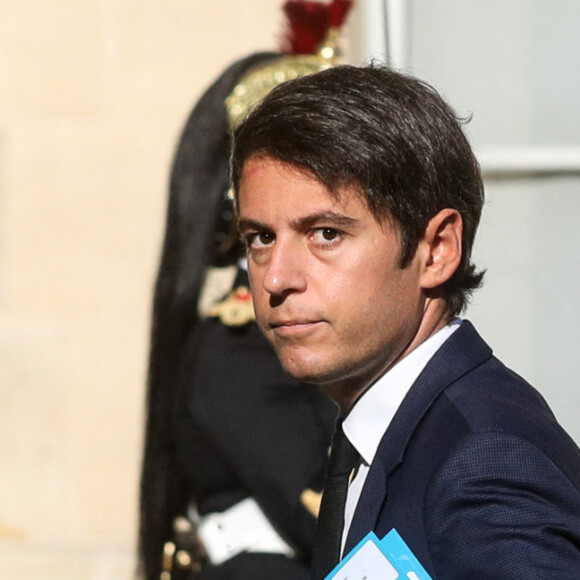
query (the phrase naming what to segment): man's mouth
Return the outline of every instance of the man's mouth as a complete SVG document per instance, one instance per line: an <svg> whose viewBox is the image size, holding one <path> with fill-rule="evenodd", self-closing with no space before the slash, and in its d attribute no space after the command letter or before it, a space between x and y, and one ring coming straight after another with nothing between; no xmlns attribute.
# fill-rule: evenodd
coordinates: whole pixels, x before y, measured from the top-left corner
<svg viewBox="0 0 580 580"><path fill-rule="evenodd" d="M317 329L323 324L322 320L289 319L291 320L285 320L273 321L268 324L269 328L278 336L283 337L301 336L310 333Z"/></svg>

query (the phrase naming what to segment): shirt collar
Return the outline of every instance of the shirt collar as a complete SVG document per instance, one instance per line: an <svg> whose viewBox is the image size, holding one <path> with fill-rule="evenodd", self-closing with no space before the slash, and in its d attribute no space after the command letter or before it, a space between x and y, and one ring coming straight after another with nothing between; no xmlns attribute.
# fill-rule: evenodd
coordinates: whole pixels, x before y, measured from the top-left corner
<svg viewBox="0 0 580 580"><path fill-rule="evenodd" d="M458 329L461 323L461 319L455 318L444 327L417 347L395 365L362 395L343 422L343 431L368 466L372 463L381 439L406 395L417 378L432 357L454 331Z"/></svg>

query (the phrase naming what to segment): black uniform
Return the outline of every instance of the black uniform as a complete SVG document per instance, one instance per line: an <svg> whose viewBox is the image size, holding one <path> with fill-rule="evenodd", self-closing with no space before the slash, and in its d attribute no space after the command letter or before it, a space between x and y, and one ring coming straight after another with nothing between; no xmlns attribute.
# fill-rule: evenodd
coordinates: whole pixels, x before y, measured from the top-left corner
<svg viewBox="0 0 580 580"><path fill-rule="evenodd" d="M206 318L197 325L184 350L178 393L174 408L177 457L190 490L190 495L200 515L223 511L247 497L253 497L284 540L297 551L297 559L290 559L283 555L242 554L217 567L207 567L200 576L203 580L215 579L296 580L309 578L308 564L315 528L315 517L301 504L300 497L305 488L321 491L334 419L338 409L316 386L297 382L284 373L276 356L253 321L241 327L226 326L217 318Z"/></svg>

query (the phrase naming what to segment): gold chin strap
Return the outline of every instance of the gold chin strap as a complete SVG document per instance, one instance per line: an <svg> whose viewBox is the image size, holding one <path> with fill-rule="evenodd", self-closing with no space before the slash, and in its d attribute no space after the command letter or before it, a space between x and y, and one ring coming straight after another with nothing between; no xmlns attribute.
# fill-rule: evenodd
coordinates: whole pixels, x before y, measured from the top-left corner
<svg viewBox="0 0 580 580"><path fill-rule="evenodd" d="M337 45L339 34L339 28L331 28L325 40L315 54L293 55L287 55L251 69L243 76L225 101L227 110L230 127L234 129L251 110L257 104L276 86L286 81L309 75L338 65Z"/></svg>

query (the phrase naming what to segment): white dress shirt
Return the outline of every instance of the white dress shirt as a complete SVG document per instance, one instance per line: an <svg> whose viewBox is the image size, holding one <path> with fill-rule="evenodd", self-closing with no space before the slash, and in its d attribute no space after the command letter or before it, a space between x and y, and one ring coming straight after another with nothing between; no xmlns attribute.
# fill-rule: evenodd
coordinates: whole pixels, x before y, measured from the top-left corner
<svg viewBox="0 0 580 580"><path fill-rule="evenodd" d="M381 440L400 405L413 384L434 354L460 325L462 320L456 318L404 357L367 390L356 403L343 422L344 433L361 456L362 462L348 489L345 511L341 551L343 551L355 510L371 465Z"/></svg>

